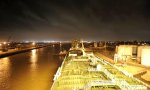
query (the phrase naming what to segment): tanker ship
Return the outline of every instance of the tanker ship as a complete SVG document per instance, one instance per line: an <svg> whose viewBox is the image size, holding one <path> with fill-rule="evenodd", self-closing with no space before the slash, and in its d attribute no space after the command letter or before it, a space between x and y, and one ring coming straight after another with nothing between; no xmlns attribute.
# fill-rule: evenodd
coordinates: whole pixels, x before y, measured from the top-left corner
<svg viewBox="0 0 150 90"><path fill-rule="evenodd" d="M69 51L61 65L54 76L53 80L53 84L50 90L148 90L147 86L142 83L135 78L131 75L127 73L125 73L121 71L116 67L103 59L95 56L92 51L90 51L84 48L84 44L79 41L76 40L72 42L72 46Z"/></svg>

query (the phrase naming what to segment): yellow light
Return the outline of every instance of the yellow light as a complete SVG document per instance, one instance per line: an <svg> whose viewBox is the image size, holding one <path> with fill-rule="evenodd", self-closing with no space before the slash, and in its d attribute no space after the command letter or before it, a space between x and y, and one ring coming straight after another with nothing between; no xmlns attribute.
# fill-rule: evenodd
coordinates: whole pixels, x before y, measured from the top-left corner
<svg viewBox="0 0 150 90"><path fill-rule="evenodd" d="M37 63L36 63L38 59L37 60L37 56L36 49L35 49L31 51L31 70L33 71L37 69Z"/></svg>
<svg viewBox="0 0 150 90"><path fill-rule="evenodd" d="M36 49L32 50L32 53L31 62L34 63L38 60L37 59Z"/></svg>
<svg viewBox="0 0 150 90"><path fill-rule="evenodd" d="M1 44L0 44L1 47L3 45Z"/></svg>
<svg viewBox="0 0 150 90"><path fill-rule="evenodd" d="M32 45L35 45L35 42L33 42Z"/></svg>
<svg viewBox="0 0 150 90"><path fill-rule="evenodd" d="M3 44L6 44L6 42L3 42Z"/></svg>
<svg viewBox="0 0 150 90"><path fill-rule="evenodd" d="M8 57L7 57L0 59L1 64L0 62L0 69L1 73L0 71L1 77L4 77L0 79L2 80L0 82L4 82L10 78L10 73L11 75L10 70L10 61Z"/></svg>

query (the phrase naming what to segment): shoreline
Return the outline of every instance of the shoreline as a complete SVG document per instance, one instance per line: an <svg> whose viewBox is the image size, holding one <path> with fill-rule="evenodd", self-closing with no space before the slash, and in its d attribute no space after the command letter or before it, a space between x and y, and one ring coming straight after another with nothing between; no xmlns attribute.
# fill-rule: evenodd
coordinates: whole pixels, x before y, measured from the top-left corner
<svg viewBox="0 0 150 90"><path fill-rule="evenodd" d="M21 53L27 52L34 49L37 49L47 47L45 46L41 46L39 47L34 47L23 49L16 49L12 51L2 52L0 54L0 58L4 58L5 57L10 56Z"/></svg>

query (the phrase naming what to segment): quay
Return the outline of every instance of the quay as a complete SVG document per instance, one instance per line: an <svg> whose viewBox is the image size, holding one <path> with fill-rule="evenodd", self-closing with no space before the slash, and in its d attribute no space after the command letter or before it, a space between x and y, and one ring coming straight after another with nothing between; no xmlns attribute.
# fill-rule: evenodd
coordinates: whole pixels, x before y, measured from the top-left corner
<svg viewBox="0 0 150 90"><path fill-rule="evenodd" d="M25 52L35 49L37 49L49 46L50 45L42 45L38 46L34 46L30 47L20 48L8 49L8 51L0 51L0 58L3 58L4 57L13 55Z"/></svg>

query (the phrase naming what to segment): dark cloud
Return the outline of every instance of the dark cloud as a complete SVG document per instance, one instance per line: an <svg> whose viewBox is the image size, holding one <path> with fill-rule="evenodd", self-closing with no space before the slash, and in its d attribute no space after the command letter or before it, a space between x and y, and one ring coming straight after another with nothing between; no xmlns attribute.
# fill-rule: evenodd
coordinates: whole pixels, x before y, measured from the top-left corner
<svg viewBox="0 0 150 90"><path fill-rule="evenodd" d="M73 38L80 38L92 40L130 40L134 39L141 40L149 40L150 28L149 23L150 25L150 1L148 0L92 0L24 0L0 0L0 36L1 40L4 40L6 35L12 34L18 40L28 40L32 39L39 40L46 40L50 39L61 40L69 40Z"/></svg>

